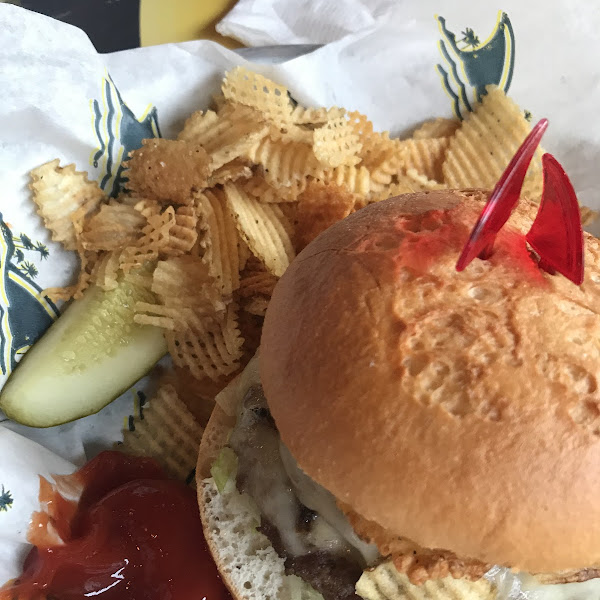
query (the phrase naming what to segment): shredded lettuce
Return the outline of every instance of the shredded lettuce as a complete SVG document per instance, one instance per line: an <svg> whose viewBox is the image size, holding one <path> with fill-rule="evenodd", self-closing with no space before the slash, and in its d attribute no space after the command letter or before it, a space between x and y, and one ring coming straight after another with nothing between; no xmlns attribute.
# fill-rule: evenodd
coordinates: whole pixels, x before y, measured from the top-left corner
<svg viewBox="0 0 600 600"><path fill-rule="evenodd" d="M237 454L229 447L225 446L220 452L217 458L211 468L211 474L215 482L218 491L221 495L225 492L229 482L234 482L237 474L238 462Z"/></svg>
<svg viewBox="0 0 600 600"><path fill-rule="evenodd" d="M322 595L317 591L307 582L301 578L295 575L287 575L284 580L285 588L283 596L287 599L292 600L324 600Z"/></svg>

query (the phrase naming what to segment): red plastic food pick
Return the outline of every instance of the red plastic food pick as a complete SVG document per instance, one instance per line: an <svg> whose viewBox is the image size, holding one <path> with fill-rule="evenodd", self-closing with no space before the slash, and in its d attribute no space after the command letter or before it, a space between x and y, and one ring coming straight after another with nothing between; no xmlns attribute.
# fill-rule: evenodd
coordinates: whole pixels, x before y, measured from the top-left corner
<svg viewBox="0 0 600 600"><path fill-rule="evenodd" d="M563 168L551 154L544 154L542 158L544 181L542 198L536 219L526 237L527 242L540 257L540 267L548 272L557 271L577 285L581 285L584 275L583 233L578 202L573 186Z"/></svg>
<svg viewBox="0 0 600 600"><path fill-rule="evenodd" d="M510 162L496 185L473 230L456 264L457 271L463 271L473 259L477 257L484 259L489 257L497 234L509 218L519 199L521 190L526 173L532 158L548 125L547 119L541 119L524 141Z"/></svg>

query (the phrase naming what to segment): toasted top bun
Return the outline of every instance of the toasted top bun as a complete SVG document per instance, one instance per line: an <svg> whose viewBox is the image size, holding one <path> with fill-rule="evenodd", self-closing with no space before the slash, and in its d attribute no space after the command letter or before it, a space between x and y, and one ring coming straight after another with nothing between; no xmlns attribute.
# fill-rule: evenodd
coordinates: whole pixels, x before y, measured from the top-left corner
<svg viewBox="0 0 600 600"><path fill-rule="evenodd" d="M599 242L586 234L586 275L582 287L540 270L527 249L524 237L537 210L525 201L498 236L490 259L475 259L463 273L456 272L455 263L487 196L483 193L442 191L403 196L366 207L325 231L298 256L277 285L267 312L262 338L260 374L269 404L282 438L304 471L363 517L424 547L448 549L460 556L534 572L553 572L600 564L600 297Z"/></svg>

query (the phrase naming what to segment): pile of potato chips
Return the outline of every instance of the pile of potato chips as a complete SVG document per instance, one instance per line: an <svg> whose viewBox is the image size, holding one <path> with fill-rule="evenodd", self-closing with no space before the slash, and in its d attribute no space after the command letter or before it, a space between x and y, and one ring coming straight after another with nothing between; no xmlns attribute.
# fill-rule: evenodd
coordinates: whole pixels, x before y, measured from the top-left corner
<svg viewBox="0 0 600 600"><path fill-rule="evenodd" d="M492 88L465 121L438 118L421 125L409 139L392 139L387 132L376 132L366 116L340 108L307 108L297 105L288 89L239 66L225 75L214 109L192 113L176 140L148 139L126 161L126 186L117 198L108 198L100 188L72 166L60 167L57 159L31 171L33 197L53 239L79 254L82 263L78 281L71 287L46 291L54 299L78 298L92 284L111 291L124 279L132 279L152 292L155 301L137 303L135 322L162 327L178 377L188 382L186 395L195 389L193 402L208 402L243 366L258 348L262 321L274 286L296 254L324 229L363 206L405 192L444 188L492 188L531 127L523 113L501 90ZM526 177L524 194L539 198L542 184L541 154L538 150ZM191 409L204 420L210 411L193 405Z"/></svg>

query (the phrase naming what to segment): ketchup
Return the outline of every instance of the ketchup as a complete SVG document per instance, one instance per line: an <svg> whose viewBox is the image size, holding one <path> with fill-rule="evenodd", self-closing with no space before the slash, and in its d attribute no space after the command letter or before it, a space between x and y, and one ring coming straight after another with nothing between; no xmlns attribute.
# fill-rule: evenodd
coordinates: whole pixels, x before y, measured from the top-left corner
<svg viewBox="0 0 600 600"><path fill-rule="evenodd" d="M22 576L0 589L0 600L53 598L68 600L100 597L104 600L222 600L231 598L219 575L204 538L195 492L182 483L169 479L153 459L132 457L116 452L104 452L73 475L59 478L60 490L66 486L81 493L79 500L67 500L47 480L41 479L40 500L46 511L34 514L28 538L35 546L26 558ZM54 532L65 542L61 544Z"/></svg>

